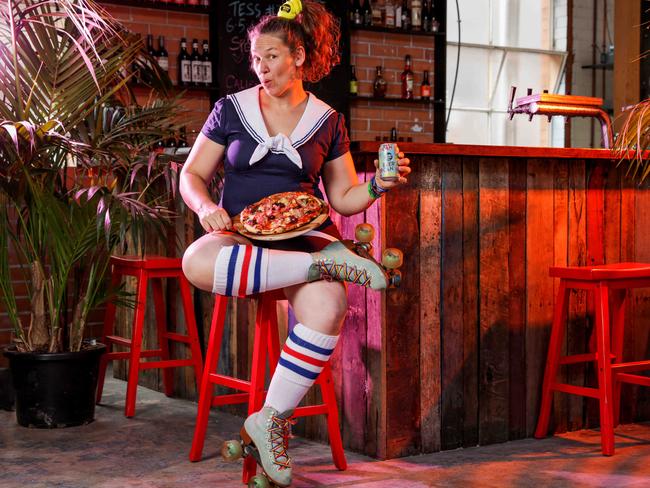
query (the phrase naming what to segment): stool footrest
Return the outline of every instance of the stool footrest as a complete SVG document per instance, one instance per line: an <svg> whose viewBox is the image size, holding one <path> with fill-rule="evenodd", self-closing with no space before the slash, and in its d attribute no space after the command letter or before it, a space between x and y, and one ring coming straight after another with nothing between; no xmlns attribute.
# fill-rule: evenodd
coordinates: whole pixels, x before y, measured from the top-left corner
<svg viewBox="0 0 650 488"><path fill-rule="evenodd" d="M631 362L617 364L615 363L611 365L612 370L618 373L621 372L641 371L650 369L650 360L643 360L645 361Z"/></svg>
<svg viewBox="0 0 650 488"><path fill-rule="evenodd" d="M588 353L584 354L581 354L561 357L559 360L559 364L565 365L566 364L572 364L584 362L593 362L597 361L598 357L597 358L597 353ZM610 353L610 359L613 360L616 358L616 355Z"/></svg>
<svg viewBox="0 0 650 488"><path fill-rule="evenodd" d="M165 360L146 362L140 362L140 369L148 369L167 368L171 368L187 366L194 366L194 362L190 359L179 359L175 360Z"/></svg>
<svg viewBox="0 0 650 488"><path fill-rule="evenodd" d="M115 344L121 345L127 347L132 347L132 341L131 339L127 339L123 337L117 336L112 336L110 335L105 337L105 342Z"/></svg>
<svg viewBox="0 0 650 488"><path fill-rule="evenodd" d="M162 336L165 338L169 340L190 344L191 340L188 336L172 332L167 332Z"/></svg>
<svg viewBox="0 0 650 488"><path fill-rule="evenodd" d="M236 393L234 394L226 394L215 396L212 399L211 406L218 406L235 404L248 403L249 397L249 393Z"/></svg>
<svg viewBox="0 0 650 488"><path fill-rule="evenodd" d="M214 373L209 375L209 381L214 384L224 386L245 392L250 392L251 386L250 381L243 380L222 375Z"/></svg>
<svg viewBox="0 0 650 488"><path fill-rule="evenodd" d="M105 354L106 360L130 359L131 355L131 351L125 351L123 352L109 352ZM141 351L140 357L161 357L161 350L147 350L145 351Z"/></svg>
<svg viewBox="0 0 650 488"><path fill-rule="evenodd" d="M643 386L650 386L650 377L642 376L638 375L634 375L623 373L617 373L615 376L617 381L635 384Z"/></svg>
<svg viewBox="0 0 650 488"><path fill-rule="evenodd" d="M594 398L600 398L597 388L591 388L559 383L555 383L551 389L556 391Z"/></svg>
<svg viewBox="0 0 650 488"><path fill-rule="evenodd" d="M328 410L327 405L323 404L313 405L298 407L294 410L292 417L297 417L317 415L327 414Z"/></svg>

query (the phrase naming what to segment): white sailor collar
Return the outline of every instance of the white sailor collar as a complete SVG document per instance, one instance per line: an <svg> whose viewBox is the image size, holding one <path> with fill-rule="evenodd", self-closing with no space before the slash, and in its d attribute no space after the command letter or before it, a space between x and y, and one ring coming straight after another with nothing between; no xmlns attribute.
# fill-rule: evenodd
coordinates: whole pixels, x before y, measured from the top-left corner
<svg viewBox="0 0 650 488"><path fill-rule="evenodd" d="M270 151L277 154L283 152L293 163L302 169L302 162L297 148L306 143L319 129L331 114L335 112L331 107L308 91L308 98L307 105L297 125L289 136L280 133L273 137L269 135L263 119L259 102L259 92L261 85L256 86L227 96L232 102L245 129L258 144L251 157L249 164L251 165L259 161Z"/></svg>

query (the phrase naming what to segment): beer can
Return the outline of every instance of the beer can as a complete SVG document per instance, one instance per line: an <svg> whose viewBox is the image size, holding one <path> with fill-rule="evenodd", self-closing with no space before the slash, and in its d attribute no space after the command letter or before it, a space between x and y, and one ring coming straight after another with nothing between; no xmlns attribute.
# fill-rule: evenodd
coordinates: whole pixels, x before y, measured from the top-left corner
<svg viewBox="0 0 650 488"><path fill-rule="evenodd" d="M380 174L380 178L385 181L395 181L399 179L398 159L397 154L398 154L397 145L393 143L382 143L379 147L378 157Z"/></svg>

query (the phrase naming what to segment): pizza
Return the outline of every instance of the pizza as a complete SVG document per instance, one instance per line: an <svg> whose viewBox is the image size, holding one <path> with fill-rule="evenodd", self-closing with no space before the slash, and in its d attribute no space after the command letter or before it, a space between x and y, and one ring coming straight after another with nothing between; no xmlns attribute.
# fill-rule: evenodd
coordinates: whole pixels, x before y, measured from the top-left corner
<svg viewBox="0 0 650 488"><path fill-rule="evenodd" d="M320 216L328 213L328 206L325 202L314 196L303 192L284 192L268 196L255 203L244 208L240 214L240 221L247 233L258 235L268 235L279 234L294 230L310 223Z"/></svg>

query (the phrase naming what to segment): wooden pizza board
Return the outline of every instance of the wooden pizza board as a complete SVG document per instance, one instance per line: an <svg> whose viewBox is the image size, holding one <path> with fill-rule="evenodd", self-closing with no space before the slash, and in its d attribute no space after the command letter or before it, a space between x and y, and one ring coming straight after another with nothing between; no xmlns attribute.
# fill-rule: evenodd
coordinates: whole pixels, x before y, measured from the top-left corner
<svg viewBox="0 0 650 488"><path fill-rule="evenodd" d="M309 223L303 226L290 231L278 234L262 235L249 233L240 222L240 215L237 215L232 218L233 227L239 234L247 238L255 240L270 241L284 240L294 238L306 233L318 227L327 220L329 213L329 206L326 206L321 214Z"/></svg>

